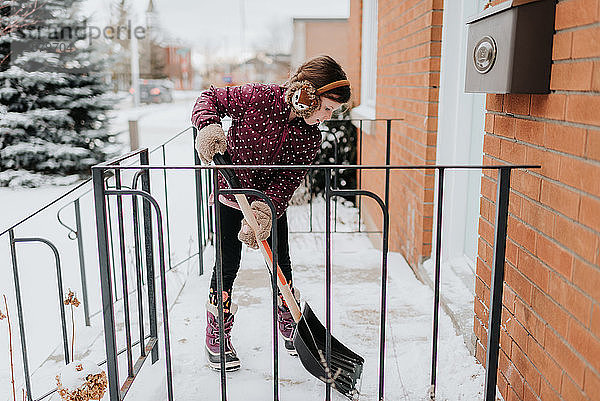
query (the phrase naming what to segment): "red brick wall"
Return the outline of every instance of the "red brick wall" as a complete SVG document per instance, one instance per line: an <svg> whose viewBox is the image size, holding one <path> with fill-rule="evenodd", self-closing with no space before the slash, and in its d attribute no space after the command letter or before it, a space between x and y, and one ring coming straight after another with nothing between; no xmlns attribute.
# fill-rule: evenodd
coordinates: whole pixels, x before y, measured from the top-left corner
<svg viewBox="0 0 600 401"><path fill-rule="evenodd" d="M400 121L392 124L391 164L404 165L435 164L435 155L443 6L443 0L379 0L378 5L378 48L376 118L404 118ZM415 266L424 258L429 257L431 249L434 173L414 170L392 173L390 200L391 226L390 250L402 252L411 265ZM375 132L363 137L363 164L382 164L385 160L385 148L386 134L385 123L378 123ZM383 196L384 172L379 172L363 173L363 186L375 191ZM373 221L381 222L381 214L375 204L367 203Z"/></svg>
<svg viewBox="0 0 600 401"><path fill-rule="evenodd" d="M506 400L600 400L600 58L600 0L565 0L557 3L550 95L488 95L484 143L484 163L539 163L543 168L515 172L511 184L503 321L498 387ZM476 289L474 330L478 338L477 357L484 364L492 252L496 174L483 172Z"/></svg>

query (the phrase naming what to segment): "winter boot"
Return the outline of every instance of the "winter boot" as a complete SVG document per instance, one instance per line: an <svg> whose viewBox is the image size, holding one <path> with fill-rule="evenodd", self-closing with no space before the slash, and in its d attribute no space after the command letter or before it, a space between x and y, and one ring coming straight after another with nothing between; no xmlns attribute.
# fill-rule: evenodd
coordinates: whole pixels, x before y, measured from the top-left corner
<svg viewBox="0 0 600 401"><path fill-rule="evenodd" d="M296 325L291 313L281 293L279 293L278 300L278 307L277 311L278 327L279 331L284 339L284 345L289 354L294 356L298 355L293 343L293 338ZM292 287L292 292L297 301L300 299L300 291Z"/></svg>
<svg viewBox="0 0 600 401"><path fill-rule="evenodd" d="M221 370L219 325L218 314L218 307L209 301L206 305L207 313L206 339L205 346L209 365L212 369ZM225 366L225 371L232 371L240 369L240 361L232 344L231 339L231 331L234 321L234 316L237 311L237 306L228 299L224 306L224 334Z"/></svg>

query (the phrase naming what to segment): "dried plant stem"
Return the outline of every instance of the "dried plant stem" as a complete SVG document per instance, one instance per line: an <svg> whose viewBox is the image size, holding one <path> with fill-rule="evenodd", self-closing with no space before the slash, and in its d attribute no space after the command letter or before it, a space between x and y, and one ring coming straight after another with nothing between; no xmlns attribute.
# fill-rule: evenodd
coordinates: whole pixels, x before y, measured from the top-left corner
<svg viewBox="0 0 600 401"><path fill-rule="evenodd" d="M71 351L71 360L73 363L74 359L74 352L75 332L75 328L74 315L73 306L71 303L70 310L71 308L72 326L72 332Z"/></svg>
<svg viewBox="0 0 600 401"><path fill-rule="evenodd" d="M72 328L71 351L71 362L73 362L75 358L74 357L74 352L75 334L76 336L75 329L74 312L73 308L78 306L80 303L77 298L74 292L69 289L68 296L63 302L64 305L70 305L71 311Z"/></svg>
<svg viewBox="0 0 600 401"><path fill-rule="evenodd" d="M16 395L14 375L13 351L12 346L12 335L10 317L7 302L6 297L7 296L3 295L6 311L6 315L8 323L9 339L10 367L11 365L11 377L13 397L13 401L16 401Z"/></svg>

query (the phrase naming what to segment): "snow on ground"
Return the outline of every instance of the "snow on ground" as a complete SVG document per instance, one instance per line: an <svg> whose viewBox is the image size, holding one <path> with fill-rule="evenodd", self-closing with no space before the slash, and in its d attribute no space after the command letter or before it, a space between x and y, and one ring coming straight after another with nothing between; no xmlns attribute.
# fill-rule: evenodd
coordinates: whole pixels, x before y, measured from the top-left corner
<svg viewBox="0 0 600 401"><path fill-rule="evenodd" d="M462 335L470 350L474 353L476 340L473 331L475 289L475 269L468 257L464 256L440 262L440 280L441 302L451 311L455 326L458 332ZM435 265L432 257L423 263L423 269L426 276L421 278L429 283L430 288L433 288L435 273Z"/></svg>
<svg viewBox="0 0 600 401"><path fill-rule="evenodd" d="M374 249L365 234L333 234L332 255L332 335L365 358L360 400L376 400L378 396L379 345L381 272L381 251ZM426 400L429 387L433 296L429 287L418 281L400 254L391 253L389 259L387 333L385 367L385 398L389 400ZM242 362L242 370L227 374L227 400L270 400L273 395L271 294L269 277L259 252L245 248L242 265L234 287L233 300L240 305L233 330L233 341ZM175 395L176 400L215 399L220 392L220 375L208 368L203 348L206 313L204 308L210 276L190 276L170 315ZM442 313L440 323L437 400L481 400L484 370L468 352L461 337L456 334L448 316ZM290 240L295 283L302 293L302 300L308 302L323 323L325 315L325 240L323 234L292 234ZM287 355L280 341L279 358L280 398L288 401L324 398L324 385L304 370L297 358ZM132 400L152 393L157 401L166 397L164 365L147 366L131 390ZM303 229L297 224L308 217L308 206L294 206L290 209L291 230ZM353 223L356 209L339 206L338 226L342 231ZM323 222L324 204L321 200L314 208L315 222ZM344 400L344 396L334 393L333 400Z"/></svg>
<svg viewBox="0 0 600 401"><path fill-rule="evenodd" d="M332 334L366 359L361 388L361 400L377 400L381 271L381 254L364 234L333 233ZM410 268L399 254L389 254L387 333L385 367L385 393L388 400L425 400L429 386L433 295L429 287L416 280ZM242 370L228 374L228 400L263 400L272 398L272 308L269 276L258 252L245 249L239 277L234 288L234 299L240 306L233 332L233 338L242 362ZM204 353L205 311L209 274L198 276L195 258L168 273L168 297L176 400L219 400L220 375L208 369ZM19 262L34 396L38 397L52 388L54 375L64 363L56 293L56 280L52 254L41 245L18 244ZM483 369L468 352L461 336L457 335L448 316L441 313L437 400L481 400ZM84 242L92 319L91 327L84 327L81 306L76 311L78 356L100 361L105 358L100 309L100 295L92 196L88 193L82 199ZM128 118L140 118L141 146L155 146L188 127L189 115L196 94L179 95L173 104L121 108L114 119L115 129L126 129ZM296 285L302 290L302 300L308 302L323 323L325 316L325 250L323 234L291 234L291 249ZM166 258L173 264L191 254L196 247L193 177L189 171L167 172L169 198L171 252ZM62 253L63 287L76 289L81 300L76 242L67 238L68 231L57 223L56 213L61 206L69 204L63 215L66 224L73 225L72 196L65 199L17 229L16 236L40 236L52 240ZM280 342L279 371L281 400L319 399L324 396L324 385L305 371L298 360L287 355ZM69 188L46 187L39 189L0 189L0 205L4 210L3 228ZM147 361L127 396L128 400L165 400L164 346L161 342L159 363L152 365ZM20 351L8 240L4 236L0 238L0 292L7 294L12 314L17 386L22 386ZM191 131L165 147L166 163L192 164ZM9 399L8 339L3 320L0 324L0 400ZM356 210L339 203L336 225L339 231L353 231L356 226ZM291 206L289 214L291 230L302 231L308 230L308 206ZM156 171L152 177L152 188L164 211L167 207L163 194L165 175ZM320 199L313 207L313 230L323 230L324 202ZM119 348L124 345L123 307L121 300L115 304ZM205 266L212 266L212 247L205 254ZM119 360L121 378L126 373L124 353ZM151 158L152 163L162 163L161 148ZM132 316L136 316L135 294L131 294ZM131 263L132 243L128 241L126 256ZM133 319L132 333L137 333L137 321ZM116 283L120 292L121 282L118 272ZM129 268L129 281L133 284L133 274ZM115 218L112 222L115 231L118 223ZM126 218L126 230L132 222ZM134 359L140 352L134 348ZM334 399L345 399L334 393ZM57 401L58 395L47 398Z"/></svg>
<svg viewBox="0 0 600 401"><path fill-rule="evenodd" d="M112 121L113 130L117 132L124 132L123 137L123 142L128 143L129 139L127 131L129 120L139 120L138 126L140 135L140 146L152 148L158 145L178 133L191 126L191 111L196 98L199 96L200 92L192 91L174 91L174 100L172 103L150 104L143 104L137 107L132 107L130 99L124 100L114 114Z"/></svg>

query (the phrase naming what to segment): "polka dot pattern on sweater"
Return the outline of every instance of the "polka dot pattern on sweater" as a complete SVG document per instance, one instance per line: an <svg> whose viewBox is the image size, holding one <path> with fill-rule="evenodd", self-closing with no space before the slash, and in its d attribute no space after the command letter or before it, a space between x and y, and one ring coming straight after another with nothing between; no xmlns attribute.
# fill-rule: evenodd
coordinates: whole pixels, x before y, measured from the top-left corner
<svg viewBox="0 0 600 401"><path fill-rule="evenodd" d="M234 164L257 165L308 165L312 163L320 146L321 134L317 126L310 126L301 118L295 118L289 122L290 107L284 100L285 88L278 85L269 85L253 83L235 87L218 88L212 87L198 98L192 112L192 124L199 128L215 123L220 124L222 118L229 115L232 119L232 124L227 134L227 148ZM256 189L264 192L274 203L278 218L286 209L289 200L308 170L260 169L240 169L236 171L243 187ZM220 188L228 188L223 178L219 177ZM233 201L233 196L226 197Z"/></svg>

